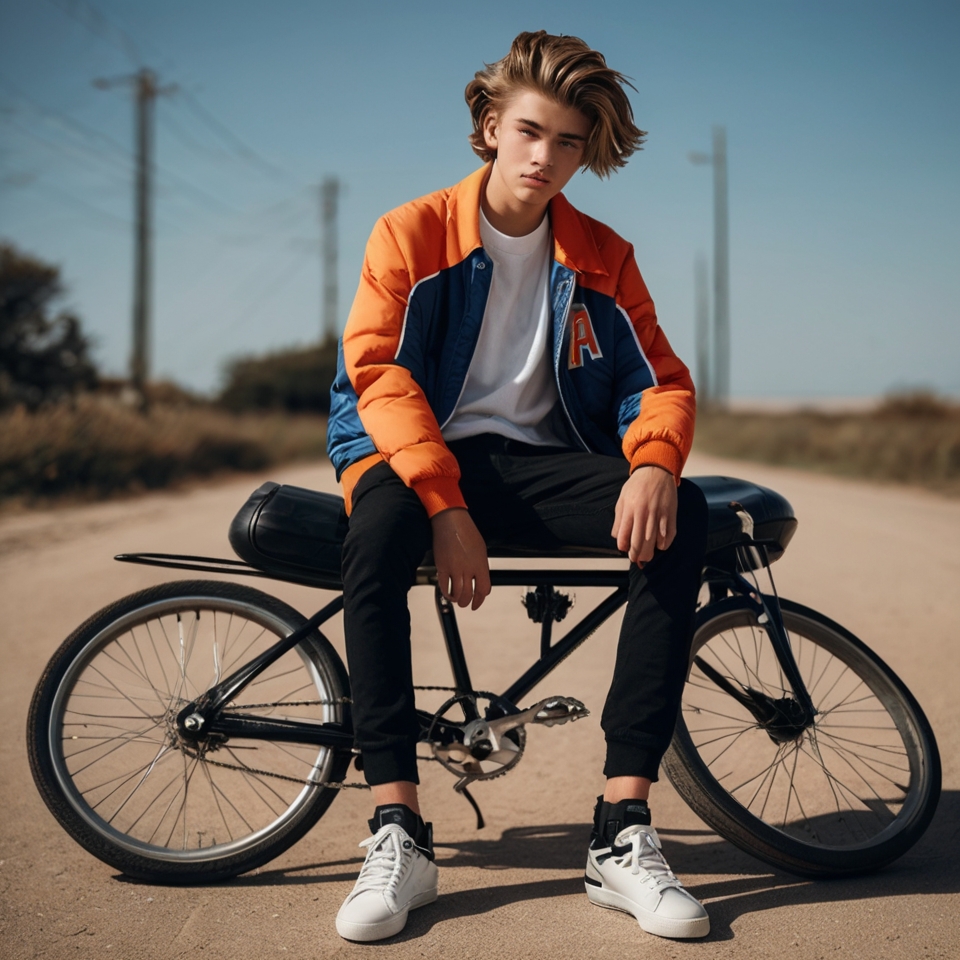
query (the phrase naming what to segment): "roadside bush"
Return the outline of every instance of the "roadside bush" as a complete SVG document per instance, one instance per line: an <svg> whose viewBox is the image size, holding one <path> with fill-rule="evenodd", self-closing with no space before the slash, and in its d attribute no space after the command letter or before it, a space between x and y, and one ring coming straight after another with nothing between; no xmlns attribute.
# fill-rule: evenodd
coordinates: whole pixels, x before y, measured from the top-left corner
<svg viewBox="0 0 960 960"><path fill-rule="evenodd" d="M716 455L796 467L817 469L837 474L916 484L952 493L960 493L960 406L926 392L889 395L874 411L856 414L832 414L810 410L787 413L726 413L712 410L698 415L695 449Z"/></svg>
<svg viewBox="0 0 960 960"><path fill-rule="evenodd" d="M256 413L237 416L214 408L153 405L146 415L112 398L82 395L74 403L48 406L32 413L21 407L0 416L0 498L23 497L27 500L76 493L97 497L128 489L160 488L189 477L206 475L227 470L257 470L274 463L325 455L325 423L322 417Z"/></svg>
<svg viewBox="0 0 960 960"><path fill-rule="evenodd" d="M0 408L23 404L33 409L45 402L56 400L96 385L97 373L90 355L90 340L83 334L79 318L66 310L52 315L53 306L65 293L58 268L21 253L8 243L0 243Z"/></svg>
<svg viewBox="0 0 960 960"><path fill-rule="evenodd" d="M329 339L320 345L277 352L261 357L243 357L233 360L227 367L225 373L226 384L219 397L219 404L230 410L284 410L292 412L309 412L328 413L330 405L329 390L336 374L337 358L337 340Z"/></svg>

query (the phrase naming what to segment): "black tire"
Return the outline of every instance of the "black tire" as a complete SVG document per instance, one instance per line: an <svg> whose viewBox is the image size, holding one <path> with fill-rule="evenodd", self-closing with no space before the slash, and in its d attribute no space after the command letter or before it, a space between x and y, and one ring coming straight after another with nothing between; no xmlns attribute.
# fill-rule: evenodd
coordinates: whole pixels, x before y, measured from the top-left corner
<svg viewBox="0 0 960 960"><path fill-rule="evenodd" d="M325 812L339 791L315 784L343 779L351 753L315 746L233 738L218 747L198 749L177 741L174 719L181 708L215 682L303 624L306 619L290 606L258 590L228 582L184 581L155 586L121 599L92 616L65 641L49 663L35 691L28 718L27 741L32 773L45 803L67 832L90 853L131 877L160 883L185 884L223 880L265 864L301 838ZM275 714L301 720L348 722L348 678L338 654L318 631L263 671L229 706L253 716Z"/></svg>
<svg viewBox="0 0 960 960"><path fill-rule="evenodd" d="M935 813L941 786L940 758L933 732L917 702L892 670L856 637L818 612L789 601L781 601L784 621L801 674L818 711L814 724L795 740L777 743L751 714L692 661L696 656L738 688L754 687L777 699L790 694L769 640L746 599L734 597L707 606L699 612L687 685L673 741L664 761L665 771L682 797L705 822L734 845L772 865L805 877L847 876L878 869L904 854L922 835Z"/></svg>

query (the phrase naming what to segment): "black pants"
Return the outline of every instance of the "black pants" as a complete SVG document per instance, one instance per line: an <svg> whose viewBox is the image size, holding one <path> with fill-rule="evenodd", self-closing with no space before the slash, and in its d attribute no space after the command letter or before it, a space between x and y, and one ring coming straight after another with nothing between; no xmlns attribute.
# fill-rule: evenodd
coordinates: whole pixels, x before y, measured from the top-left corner
<svg viewBox="0 0 960 960"><path fill-rule="evenodd" d="M353 492L353 507L343 552L344 624L357 741L363 753L365 778L373 785L400 780L419 782L415 751L419 728L414 703L407 596L419 565L432 542L431 524L419 499L384 462L365 472ZM702 493L695 485L683 480L679 487L678 530L673 544L641 569L631 564L628 599L620 635L613 678L601 719L607 745L605 776L642 776L656 781L660 762L672 736L686 672L706 537L707 509ZM536 447L488 434L450 443L462 471L461 488L472 518L488 544L520 544L548 548L560 545L611 547L615 504L630 469L626 460L557 448Z"/></svg>

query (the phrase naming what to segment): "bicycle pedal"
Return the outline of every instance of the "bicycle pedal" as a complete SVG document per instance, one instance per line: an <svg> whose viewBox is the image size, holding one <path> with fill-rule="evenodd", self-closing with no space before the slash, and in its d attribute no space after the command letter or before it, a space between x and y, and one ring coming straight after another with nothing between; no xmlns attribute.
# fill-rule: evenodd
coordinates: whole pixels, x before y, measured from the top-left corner
<svg viewBox="0 0 960 960"><path fill-rule="evenodd" d="M536 705L537 710L530 722L547 726L551 726L574 721L588 716L590 712L582 702L573 697L549 697Z"/></svg>

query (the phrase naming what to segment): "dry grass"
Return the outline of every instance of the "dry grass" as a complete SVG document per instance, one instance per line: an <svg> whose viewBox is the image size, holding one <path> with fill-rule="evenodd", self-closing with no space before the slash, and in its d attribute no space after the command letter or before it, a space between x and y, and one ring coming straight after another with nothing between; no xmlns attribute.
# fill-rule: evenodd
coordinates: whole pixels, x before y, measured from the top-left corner
<svg viewBox="0 0 960 960"><path fill-rule="evenodd" d="M0 413L0 501L30 504L64 498L99 498L122 492L156 488L221 472L257 470L276 463L325 455L325 420L319 416L282 413L229 413L215 407L175 401L156 402L145 417L112 396L82 396L75 401L29 413L22 409ZM777 414L700 412L695 448L717 455L881 480L920 485L960 497L960 407L923 394L890 398L872 413L832 414L810 411Z"/></svg>
<svg viewBox="0 0 960 960"><path fill-rule="evenodd" d="M16 498L27 503L65 496L104 497L117 492L164 487L190 477L205 476L224 471L256 470L278 462L325 455L325 419L318 416L279 414L231 414L211 406L155 403L146 416L110 397L82 396L71 404L62 404L30 413L21 408L0 414L0 499Z"/></svg>
<svg viewBox="0 0 960 960"><path fill-rule="evenodd" d="M698 417L695 447L706 453L794 467L809 468L848 476L919 485L960 496L960 407L925 393L890 397L871 413L833 414L802 410L794 413L701 413Z"/></svg>

